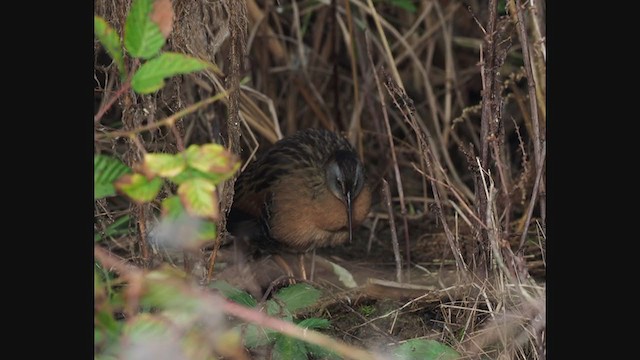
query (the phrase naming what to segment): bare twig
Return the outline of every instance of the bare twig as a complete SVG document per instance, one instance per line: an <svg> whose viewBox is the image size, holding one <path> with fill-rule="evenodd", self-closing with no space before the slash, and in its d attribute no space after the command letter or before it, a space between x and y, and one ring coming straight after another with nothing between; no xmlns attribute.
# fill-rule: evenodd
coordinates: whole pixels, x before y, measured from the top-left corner
<svg viewBox="0 0 640 360"><path fill-rule="evenodd" d="M538 167L537 169L536 176L532 193L530 201L527 209L527 213L525 223L521 237L518 252L522 251L528 230L532 215L534 207L535 207L536 199L541 181L543 167ZM546 142L543 142L542 147L542 154L541 161L544 161L546 154Z"/></svg>
<svg viewBox="0 0 640 360"><path fill-rule="evenodd" d="M177 120L197 110L202 107L222 99L227 96L227 92L223 92L211 97L189 106L186 108L166 118L156 122L130 130L113 131L111 132L100 134L96 134L95 138L98 140L108 138L113 138L124 137L146 131L156 129L162 126L173 126Z"/></svg>
<svg viewBox="0 0 640 360"><path fill-rule="evenodd" d="M401 258L399 248L398 238L397 237L395 221L393 212L393 208L391 202L391 196L389 186L387 181L383 178L383 194L388 212L392 243L394 255L396 266L396 278L398 282L402 282L401 262Z"/></svg>

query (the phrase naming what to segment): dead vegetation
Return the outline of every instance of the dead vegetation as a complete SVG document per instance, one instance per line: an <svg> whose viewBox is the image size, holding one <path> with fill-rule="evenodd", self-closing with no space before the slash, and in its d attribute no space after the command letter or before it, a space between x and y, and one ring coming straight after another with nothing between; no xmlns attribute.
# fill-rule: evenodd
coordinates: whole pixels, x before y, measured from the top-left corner
<svg viewBox="0 0 640 360"><path fill-rule="evenodd" d="M448 343L466 357L501 359L545 359L545 120L545 2L536 1L416 1L415 13L399 8L396 1L351 0L297 1L245 0L174 0L176 19L166 48L218 63L222 73L205 72L172 78L164 89L149 97L126 92L95 126L96 133L133 129L153 123L225 90L229 93L222 103L207 105L177 121L170 130L160 128L129 138L96 140L96 152L119 154L129 165L139 160L142 150L174 153L193 143L217 142L229 147L247 162L261 148L296 130L309 127L323 127L344 133L356 146L367 167L369 180L378 194L370 217L354 243L319 253L350 270L361 287L349 291L340 287L341 283L319 269L314 280L332 294L312 312L332 320L334 338L366 347L397 343L412 338L429 338ZM103 231L124 213L131 216L132 233L111 237L106 244L110 251L146 268L166 261L185 268L203 282L215 277L214 264L225 255L218 242L200 252L182 254L177 258L151 246L146 238L157 209L154 205L133 205L121 198L96 201L96 232ZM116 70L99 46L95 48L96 110L110 100L120 85ZM130 1L116 2L97 0L94 10L121 32ZM219 190L222 211L228 210L233 196L233 180ZM361 306L373 306L373 313L366 315ZM382 196L387 183L388 196Z"/></svg>

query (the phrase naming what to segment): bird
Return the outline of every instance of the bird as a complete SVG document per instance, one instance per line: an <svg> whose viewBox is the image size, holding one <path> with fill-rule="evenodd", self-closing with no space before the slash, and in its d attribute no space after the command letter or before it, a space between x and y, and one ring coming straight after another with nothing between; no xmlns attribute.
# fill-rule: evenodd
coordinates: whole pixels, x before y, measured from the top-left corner
<svg viewBox="0 0 640 360"><path fill-rule="evenodd" d="M297 132L278 141L246 166L235 182L234 197L227 221L227 229L235 238L244 240L253 250L255 257L264 254L295 253L299 255L302 277L306 279L303 258L304 254L326 246L337 246L353 239L353 230L363 222L371 208L371 190L366 178L364 165L347 139L329 130L309 128Z"/></svg>

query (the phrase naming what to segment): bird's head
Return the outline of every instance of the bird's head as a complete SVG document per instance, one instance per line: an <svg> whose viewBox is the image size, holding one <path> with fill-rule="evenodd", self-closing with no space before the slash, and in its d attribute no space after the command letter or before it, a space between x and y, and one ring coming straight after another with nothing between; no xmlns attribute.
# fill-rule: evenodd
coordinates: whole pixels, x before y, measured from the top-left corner
<svg viewBox="0 0 640 360"><path fill-rule="evenodd" d="M352 225L353 207L353 200L359 195L363 188L365 182L363 165L357 156L355 152L347 150L339 150L334 153L325 166L327 184L332 194L343 202L346 208L348 220L349 234L349 240L351 243L353 229Z"/></svg>

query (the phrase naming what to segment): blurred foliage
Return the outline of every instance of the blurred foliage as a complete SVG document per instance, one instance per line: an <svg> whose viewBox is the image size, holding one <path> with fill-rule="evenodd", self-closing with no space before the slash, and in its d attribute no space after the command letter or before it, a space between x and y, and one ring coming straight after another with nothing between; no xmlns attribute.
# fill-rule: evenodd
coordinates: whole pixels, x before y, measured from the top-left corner
<svg viewBox="0 0 640 360"><path fill-rule="evenodd" d="M261 308L266 309L267 314L298 325L304 328L317 330L330 328L330 320L319 318L309 318L301 320L297 320L295 315L297 311L304 309L316 303L321 295L320 291L307 284L294 284L279 290L261 307L253 296L241 290L237 289L223 281L217 281L210 285L230 300L250 308ZM261 347L271 346L272 359L306 359L310 354L316 358L329 359L339 359L340 357L327 349L298 340L270 329L251 324L243 324L235 327L243 333L244 343L250 349Z"/></svg>

